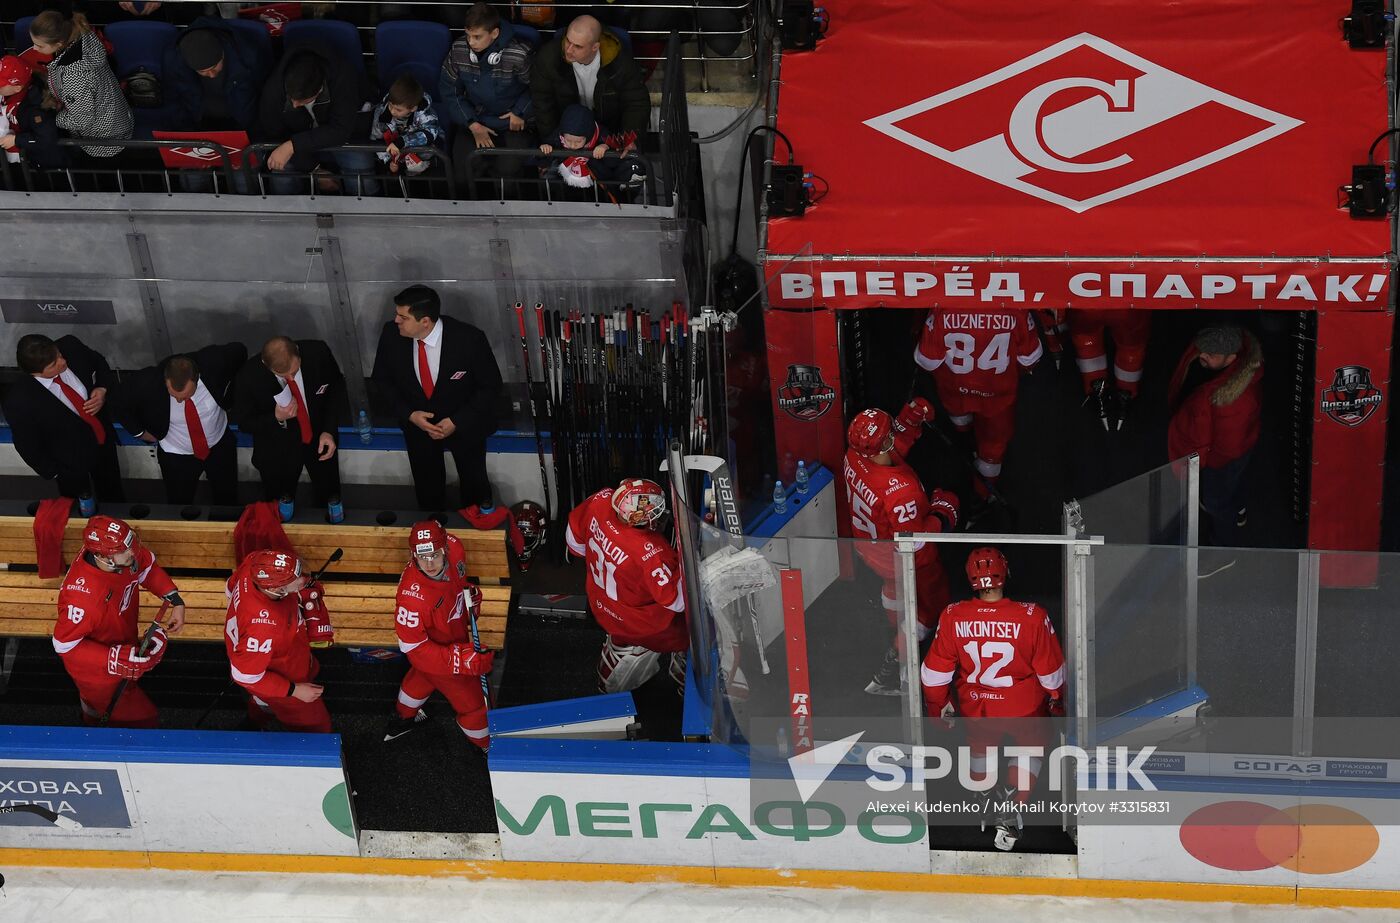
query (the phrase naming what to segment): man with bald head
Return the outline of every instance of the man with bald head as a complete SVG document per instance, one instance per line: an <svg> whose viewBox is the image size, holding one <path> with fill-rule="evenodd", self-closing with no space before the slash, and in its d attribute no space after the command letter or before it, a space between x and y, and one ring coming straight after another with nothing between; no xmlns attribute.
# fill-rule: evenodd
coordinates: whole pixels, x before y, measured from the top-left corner
<svg viewBox="0 0 1400 923"><path fill-rule="evenodd" d="M561 114L570 104L580 104L591 110L597 121L615 131L643 133L649 129L650 99L641 70L616 34L604 28L595 17L583 15L574 19L557 40L549 42L537 52L531 72L531 91L539 137L546 138L557 134Z"/></svg>
<svg viewBox="0 0 1400 923"><path fill-rule="evenodd" d="M317 505L322 506L341 493L337 449L338 424L347 416L345 379L327 344L319 340L297 340L284 336L274 336L240 370L233 387L233 416L241 431L251 435L253 442L252 463L260 474L264 500L294 497L303 467L309 475Z"/></svg>

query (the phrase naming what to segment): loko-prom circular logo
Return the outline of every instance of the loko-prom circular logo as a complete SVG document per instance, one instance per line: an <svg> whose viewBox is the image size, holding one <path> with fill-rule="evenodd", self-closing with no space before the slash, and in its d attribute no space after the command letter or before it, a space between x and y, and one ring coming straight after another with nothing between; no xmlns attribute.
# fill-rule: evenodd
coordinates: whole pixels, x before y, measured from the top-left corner
<svg viewBox="0 0 1400 923"><path fill-rule="evenodd" d="M1188 853L1201 862L1220 869L1232 871L1255 871L1279 867L1311 875L1334 874L1349 871L1367 863L1379 848L1379 832L1362 814L1330 804L1306 803L1280 808L1253 801L1228 801L1205 806L1193 812L1180 826L1179 840Z"/></svg>

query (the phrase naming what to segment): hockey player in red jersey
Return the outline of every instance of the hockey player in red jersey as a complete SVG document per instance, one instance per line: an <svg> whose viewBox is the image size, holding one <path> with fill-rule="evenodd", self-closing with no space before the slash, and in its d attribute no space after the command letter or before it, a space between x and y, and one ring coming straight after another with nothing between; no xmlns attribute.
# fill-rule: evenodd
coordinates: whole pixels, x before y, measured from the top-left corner
<svg viewBox="0 0 1400 923"><path fill-rule="evenodd" d="M684 685L685 653L690 644L677 553L652 527L665 514L665 497L659 484L647 479L625 479L617 488L597 491L570 513L565 538L570 552L585 558L587 566L586 591L590 610L607 635L598 666L599 689L603 692L627 691L640 687L659 670L661 655L670 655L670 675L680 690Z"/></svg>
<svg viewBox="0 0 1400 923"><path fill-rule="evenodd" d="M927 716L942 717L956 675L956 713L967 718L967 745L971 755L970 778L975 782L987 778L988 749L1009 740L1017 746L1046 746L1050 738L1043 718L1062 715L1066 664L1047 611L1037 604L1007 600L1003 590L1010 570L1002 553L993 547L976 548L967 559L966 574L978 598L952 603L941 614L935 640L922 665L921 676ZM1028 801L1042 764L1040 757L1009 765L1000 800L1020 806ZM1019 812L1012 811L997 818L995 845L1002 850L1013 849L1021 828ZM1033 719L1023 721L978 719Z"/></svg>
<svg viewBox="0 0 1400 923"><path fill-rule="evenodd" d="M289 731L329 734L332 725L322 697L323 687L312 682L320 668L311 651L311 643L329 643L334 636L320 591L303 573L301 561L295 554L262 549L249 554L226 582L229 601L225 626L225 643L233 678L249 695L248 714L252 725L265 726L269 712Z"/></svg>
<svg viewBox="0 0 1400 923"><path fill-rule="evenodd" d="M461 542L434 519L414 523L409 535L410 560L398 584L395 628L400 650L406 653L410 666L401 683L394 721L385 733L385 742L404 735L428 716L421 709L435 690L442 693L455 710L459 728L483 754L489 751L490 743L486 705L481 680L493 667L494 653L474 649L470 624L481 603L481 591L465 577L465 555Z"/></svg>
<svg viewBox="0 0 1400 923"><path fill-rule="evenodd" d="M1032 369L1044 351L1029 310L987 308L973 309L936 308L929 312L914 357L919 366L932 373L940 400L957 430L973 432L975 444L974 464L980 478L973 481L979 496L986 497L1000 475L1003 459L1015 427L1014 409L1020 373Z"/></svg>
<svg viewBox="0 0 1400 923"><path fill-rule="evenodd" d="M925 400L917 397L903 408L897 420L881 409L868 409L857 415L848 428L848 449L844 457L843 473L854 536L877 540L870 544L859 542L855 547L862 560L883 580L881 601L893 626L897 623L896 556L892 538L896 532L950 532L958 521L958 497L942 488L926 493L917 475L903 459L922 432L922 424L932 419L933 407ZM935 545L922 544L915 553L916 581L920 641L933 631L939 614L949 597L946 577ZM894 640L865 691L877 695L899 695L901 688L900 669L903 633L896 631Z"/></svg>
<svg viewBox="0 0 1400 923"><path fill-rule="evenodd" d="M1145 360L1151 324L1149 311L1122 309L1072 309L1067 311L1070 334L1086 395L1085 402L1097 416L1106 430L1121 430L1130 403L1137 395ZM1114 346L1113 371L1114 388L1108 386L1108 340L1111 335Z"/></svg>
<svg viewBox="0 0 1400 923"><path fill-rule="evenodd" d="M166 631L175 635L183 627L185 608L175 585L125 521L99 514L89 519L84 528L82 552L69 568L57 598L57 616L52 643L77 686L84 723L97 724L122 680L131 680L107 722L113 727L154 728L159 724L157 708L136 682L163 659L167 643ZM141 656L140 588L167 600L171 605L165 627L154 632L146 656Z"/></svg>

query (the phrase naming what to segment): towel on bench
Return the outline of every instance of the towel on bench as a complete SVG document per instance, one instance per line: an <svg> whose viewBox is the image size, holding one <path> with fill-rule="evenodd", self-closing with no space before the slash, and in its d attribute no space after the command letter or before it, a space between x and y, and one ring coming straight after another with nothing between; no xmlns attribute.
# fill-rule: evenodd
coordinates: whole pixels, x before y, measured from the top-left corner
<svg viewBox="0 0 1400 923"><path fill-rule="evenodd" d="M277 501L266 501L249 504L235 526L234 539L236 561L241 562L251 552L264 549L295 554L295 550L282 527Z"/></svg>

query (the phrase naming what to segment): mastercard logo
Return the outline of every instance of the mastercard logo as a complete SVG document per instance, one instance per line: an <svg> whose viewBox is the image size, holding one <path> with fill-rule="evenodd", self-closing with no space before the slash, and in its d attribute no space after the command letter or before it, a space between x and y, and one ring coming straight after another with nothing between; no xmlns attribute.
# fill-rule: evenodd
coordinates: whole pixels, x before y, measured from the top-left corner
<svg viewBox="0 0 1400 923"><path fill-rule="evenodd" d="M1361 867L1374 856L1379 846L1379 832L1369 820L1353 811L1330 804L1306 803L1282 809L1252 801L1227 801L1197 809L1180 825L1179 840L1187 852L1202 863L1228 871L1256 871L1278 867L1311 875L1335 874Z"/></svg>

